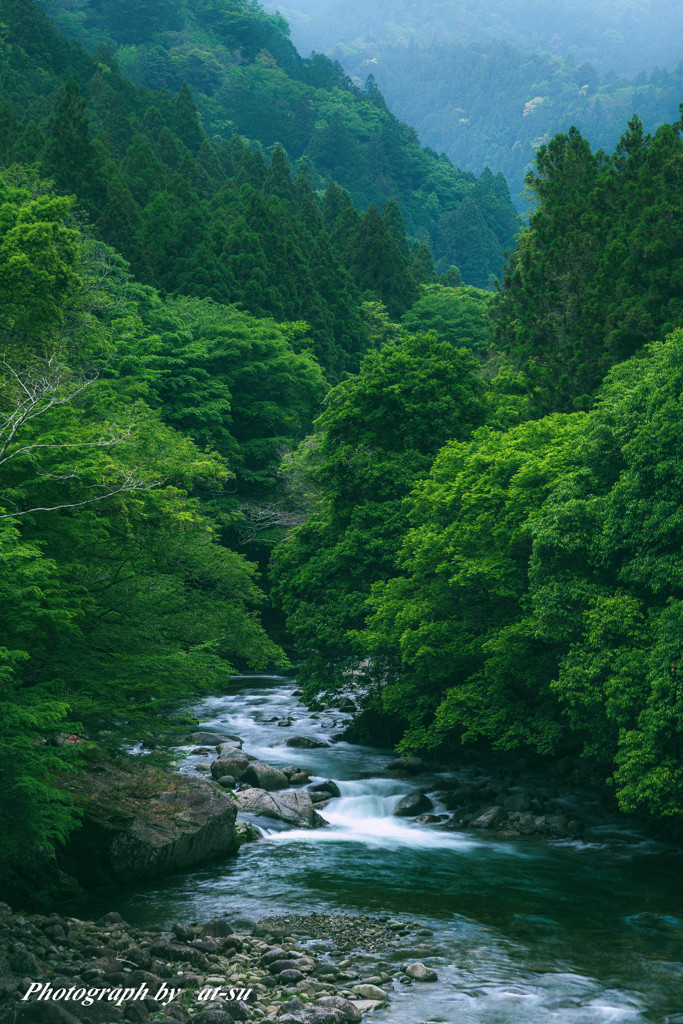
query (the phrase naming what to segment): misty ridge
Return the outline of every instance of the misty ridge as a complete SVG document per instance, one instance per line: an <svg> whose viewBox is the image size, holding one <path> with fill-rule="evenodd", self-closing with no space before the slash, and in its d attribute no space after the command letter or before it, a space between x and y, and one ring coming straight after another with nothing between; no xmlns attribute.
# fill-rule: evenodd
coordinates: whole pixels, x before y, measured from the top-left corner
<svg viewBox="0 0 683 1024"><path fill-rule="evenodd" d="M301 0L264 0L264 10L281 13L289 22L292 40L302 54L320 51L339 61L352 80L360 86L372 75L393 113L417 129L421 143L447 155L458 166L479 175L486 166L505 175L518 208L524 205L521 193L537 149L555 134L575 124L595 148L612 149L631 114L637 113L649 132L676 118L683 85L683 6L675 0L602 0L596 3L505 0L485 4L479 0L426 0L412 4L387 0L369 6L354 0L348 2Z"/></svg>

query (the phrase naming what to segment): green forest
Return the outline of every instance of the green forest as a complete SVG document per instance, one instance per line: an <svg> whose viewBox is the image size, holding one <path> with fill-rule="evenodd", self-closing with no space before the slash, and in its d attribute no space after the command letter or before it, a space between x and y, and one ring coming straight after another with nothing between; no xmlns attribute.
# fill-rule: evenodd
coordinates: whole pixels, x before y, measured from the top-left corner
<svg viewBox="0 0 683 1024"><path fill-rule="evenodd" d="M360 43L395 43L403 45L411 41L425 47L441 42L466 46L500 41L530 53L551 53L570 58L578 65L585 61L593 62L600 71L615 70L623 75L634 75L648 67L672 68L680 62L680 33L683 26L683 12L677 0L610 0L605 4L588 0L515 0L422 0L412 3L378 0L372 5L350 0L341 5L332 0L265 0L265 10L279 10L288 20L298 46L306 54L312 49L330 50Z"/></svg>
<svg viewBox="0 0 683 1024"><path fill-rule="evenodd" d="M634 110L650 132L675 119L683 90L683 67L677 42L683 32L681 4L664 0L654 3L626 0L608 4L536 2L533 6L512 0L491 3L423 0L413 5L398 5L388 0L368 8L360 4L293 0L285 6L270 0L266 9L282 11L291 21L294 40L303 51L322 50L340 62L353 81L361 85L372 74L392 110L417 129L421 142L446 155L458 166L478 174L487 167L504 174L517 207L525 209L524 184L538 148L555 134L575 124L596 148L613 149Z"/></svg>
<svg viewBox="0 0 683 1024"><path fill-rule="evenodd" d="M526 754L542 760L576 756L593 786L606 788L622 810L679 822L683 813L683 628L683 216L683 119L648 133L632 111L611 154L570 125L540 146L526 184L535 206L523 229L502 174L465 172L418 143L415 132L391 114L373 81L359 90L327 57L300 58L283 21L250 0L157 0L137 5L0 0L0 701L0 860L3 878L31 846L59 844L78 821L59 779L87 763L96 744L114 753L202 693L219 692L235 672L296 665L309 701L352 690L362 709L358 726L406 751L450 757L465 747Z"/></svg>

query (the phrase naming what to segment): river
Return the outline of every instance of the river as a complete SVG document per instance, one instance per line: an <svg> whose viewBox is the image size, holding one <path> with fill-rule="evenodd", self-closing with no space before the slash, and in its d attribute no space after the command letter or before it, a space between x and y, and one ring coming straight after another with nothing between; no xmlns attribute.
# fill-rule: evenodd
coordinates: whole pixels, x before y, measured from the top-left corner
<svg viewBox="0 0 683 1024"><path fill-rule="evenodd" d="M625 830L621 842L604 842L600 829L586 832L586 842L552 842L445 830L396 818L390 813L399 798L415 788L438 789L438 776L401 780L386 779L387 751L339 742L321 749L295 750L284 745L292 732L327 740L345 724L339 711L310 712L295 696L296 680L276 677L241 678L224 694L207 699L196 708L203 728L239 735L246 751L275 766L297 764L314 771L318 780L336 779L342 794L322 811L331 826L315 831L266 828L262 839L243 846L238 856L133 892L107 891L77 909L88 917L113 908L137 926L207 919L225 913L240 927L270 914L319 912L363 914L418 921L435 933L427 940L414 936L395 956L396 962L419 958L438 971L439 983L396 988L390 1006L371 1015L378 1024L622 1024L683 1024L683 889L680 852ZM207 757L186 756L181 770L192 771ZM276 723L290 714L296 720L289 730Z"/></svg>

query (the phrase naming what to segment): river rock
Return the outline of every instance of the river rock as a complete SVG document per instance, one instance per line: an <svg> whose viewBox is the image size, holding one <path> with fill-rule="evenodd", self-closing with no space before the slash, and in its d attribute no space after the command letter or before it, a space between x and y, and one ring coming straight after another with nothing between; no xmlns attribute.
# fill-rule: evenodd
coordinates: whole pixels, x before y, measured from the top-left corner
<svg viewBox="0 0 683 1024"><path fill-rule="evenodd" d="M229 775L236 779L242 779L245 775L250 766L250 762L244 757L222 757L214 761L211 765L211 774L214 779L219 779L224 776Z"/></svg>
<svg viewBox="0 0 683 1024"><path fill-rule="evenodd" d="M233 776L227 775L226 776L222 776L216 780L218 784L222 788L232 790L237 785L237 780Z"/></svg>
<svg viewBox="0 0 683 1024"><path fill-rule="evenodd" d="M315 811L309 794L302 791L292 791L280 792L276 795L262 790L250 787L240 791L236 797L240 810L280 820L292 825L311 828L322 827L328 823Z"/></svg>
<svg viewBox="0 0 683 1024"><path fill-rule="evenodd" d="M70 836L59 856L62 867L87 886L116 883L129 884L160 877L236 852L239 846L235 825L237 805L229 795L203 779L145 768L129 772L108 763L96 762L84 772L66 776L62 784L83 813L82 823Z"/></svg>
<svg viewBox="0 0 683 1024"><path fill-rule="evenodd" d="M193 1024L234 1024L234 1018L229 1011L221 1007L210 1007L201 1011L197 1016L193 1018Z"/></svg>
<svg viewBox="0 0 683 1024"><path fill-rule="evenodd" d="M12 1024L61 1024L81 1024L81 1021L64 1007L52 1002L42 1003L32 1001L20 1005L13 1011Z"/></svg>
<svg viewBox="0 0 683 1024"><path fill-rule="evenodd" d="M521 812L528 811L531 807L532 798L530 793L526 792L520 792L509 796L504 800L503 805L506 810L514 812L521 811Z"/></svg>
<svg viewBox="0 0 683 1024"><path fill-rule="evenodd" d="M387 769L391 771L400 770L404 770L413 774L422 771L425 767L424 759L414 756L402 757L393 760L387 765Z"/></svg>
<svg viewBox="0 0 683 1024"><path fill-rule="evenodd" d="M381 1001L368 999L357 999L351 1001L353 1004L362 1014L373 1011L381 1005Z"/></svg>
<svg viewBox="0 0 683 1024"><path fill-rule="evenodd" d="M308 787L308 792L314 794L325 794L329 796L337 798L341 796L341 793L337 784L332 780L327 780L321 783L313 784Z"/></svg>
<svg viewBox="0 0 683 1024"><path fill-rule="evenodd" d="M343 697L338 703L337 706L340 710L344 712L355 713L357 710L357 706L354 701L347 697Z"/></svg>
<svg viewBox="0 0 683 1024"><path fill-rule="evenodd" d="M185 737L185 744L206 745L210 745L215 747L219 744L236 739L224 733L205 731L196 731Z"/></svg>
<svg viewBox="0 0 683 1024"><path fill-rule="evenodd" d="M295 968L288 968L281 971L278 976L278 981L282 981L288 984L295 984L300 981L304 980L305 976L301 971Z"/></svg>
<svg viewBox="0 0 683 1024"><path fill-rule="evenodd" d="M417 791L404 796L395 806L393 812L394 816L413 816L433 810L433 802L422 792Z"/></svg>
<svg viewBox="0 0 683 1024"><path fill-rule="evenodd" d="M204 924L202 931L203 936L217 937L221 938L233 935L233 929L226 918L221 917L212 919Z"/></svg>
<svg viewBox="0 0 683 1024"><path fill-rule="evenodd" d="M256 762L252 762L243 774L242 778L251 785L256 788L263 789L267 791L273 791L285 789L289 786L289 780L285 774L278 769L267 764Z"/></svg>
<svg viewBox="0 0 683 1024"><path fill-rule="evenodd" d="M344 1021L348 1022L348 1024L358 1024L362 1019L362 1013L353 1002L340 996L323 996L317 1000L316 1005L336 1009L342 1013Z"/></svg>
<svg viewBox="0 0 683 1024"><path fill-rule="evenodd" d="M261 966L266 966L269 964L277 961L286 959L286 955L285 950L278 946L274 946L267 950L260 958L259 962Z"/></svg>
<svg viewBox="0 0 683 1024"><path fill-rule="evenodd" d="M406 966L404 972L407 976L417 981L424 982L434 982L438 980L438 976L436 972L421 962L416 962Z"/></svg>
<svg viewBox="0 0 683 1024"><path fill-rule="evenodd" d="M330 745L327 742L309 737L300 735L296 735L287 739L286 744L289 747L304 749L311 749L328 747Z"/></svg>
<svg viewBox="0 0 683 1024"><path fill-rule="evenodd" d="M503 821L506 817L506 812L502 806L494 806L487 809L476 817L469 823L471 828L484 829L490 829L495 827Z"/></svg>
<svg viewBox="0 0 683 1024"><path fill-rule="evenodd" d="M287 959L285 953L283 958L268 962L268 970L270 974L278 975L287 970L299 968L299 959Z"/></svg>
<svg viewBox="0 0 683 1024"><path fill-rule="evenodd" d="M220 743L216 746L216 750L220 757L235 756L247 756L242 750L242 740L238 739L230 740Z"/></svg>
<svg viewBox="0 0 683 1024"><path fill-rule="evenodd" d="M376 985L368 984L353 985L352 992L364 999L376 1000L381 1001L388 999L388 995L386 991Z"/></svg>

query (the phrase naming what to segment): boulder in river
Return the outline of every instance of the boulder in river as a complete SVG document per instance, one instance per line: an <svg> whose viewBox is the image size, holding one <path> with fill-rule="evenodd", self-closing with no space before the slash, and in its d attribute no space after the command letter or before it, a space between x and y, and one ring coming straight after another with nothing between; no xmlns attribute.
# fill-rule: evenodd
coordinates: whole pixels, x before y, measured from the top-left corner
<svg viewBox="0 0 683 1024"><path fill-rule="evenodd" d="M359 996L364 999L379 1000L386 1000L388 996L386 991L373 984L361 984L353 986L352 991L355 995Z"/></svg>
<svg viewBox="0 0 683 1024"><path fill-rule="evenodd" d="M502 804L507 811L527 811L531 808L532 798L530 793L526 792L518 792L507 797Z"/></svg>
<svg viewBox="0 0 683 1024"><path fill-rule="evenodd" d="M186 736L184 742L187 744L193 744L210 745L215 747L219 744L232 740L238 739L222 732L202 731L197 731Z"/></svg>
<svg viewBox="0 0 683 1024"><path fill-rule="evenodd" d="M317 1006L339 1010L343 1016L344 1021L350 1024L359 1024L362 1020L362 1013L354 1003L349 1000L337 995L328 995L318 999L316 1003Z"/></svg>
<svg viewBox="0 0 683 1024"><path fill-rule="evenodd" d="M245 788L236 795L239 810L276 819L291 825L310 828L324 827L328 823L315 811L309 794L302 791L290 791L271 793L255 788Z"/></svg>
<svg viewBox="0 0 683 1024"><path fill-rule="evenodd" d="M226 775L216 779L219 786L224 789L233 790L237 784L237 780L232 776Z"/></svg>
<svg viewBox="0 0 683 1024"><path fill-rule="evenodd" d="M84 772L67 776L63 784L83 812L82 824L70 836L59 857L64 868L86 886L115 882L128 884L164 876L236 852L239 845L235 824L237 805L229 795L203 779L151 769L128 771L108 763L97 762Z"/></svg>
<svg viewBox="0 0 683 1024"><path fill-rule="evenodd" d="M275 767L262 763L256 762L252 762L241 777L252 786L256 788L268 791L273 791L285 789L290 785L289 780L285 774Z"/></svg>
<svg viewBox="0 0 683 1024"><path fill-rule="evenodd" d="M506 812L502 806L494 806L487 809L470 821L470 827L481 829L490 829L495 827L503 821L506 817Z"/></svg>
<svg viewBox="0 0 683 1024"><path fill-rule="evenodd" d="M300 735L296 735L287 739L286 744L289 747L304 749L311 749L327 747L330 745L327 742L309 737Z"/></svg>
<svg viewBox="0 0 683 1024"><path fill-rule="evenodd" d="M407 965L404 969L404 973L409 977L420 982L434 982L438 980L438 975L433 969L429 968L422 962L415 962Z"/></svg>
<svg viewBox="0 0 683 1024"><path fill-rule="evenodd" d="M315 794L325 794L332 797L340 797L341 793L337 784L332 780L327 780L321 783L313 784L308 787L308 792Z"/></svg>
<svg viewBox="0 0 683 1024"><path fill-rule="evenodd" d="M343 712L355 713L358 709L354 701L347 697L342 697L339 701L336 706Z"/></svg>
<svg viewBox="0 0 683 1024"><path fill-rule="evenodd" d="M242 741L238 739L233 740L228 740L217 745L216 750L220 757L235 756L247 756L242 750Z"/></svg>
<svg viewBox="0 0 683 1024"><path fill-rule="evenodd" d="M433 802L422 792L417 791L408 794L399 800L394 808L393 813L395 816L410 817L427 812L433 809Z"/></svg>
<svg viewBox="0 0 683 1024"><path fill-rule="evenodd" d="M224 776L229 775L236 779L240 779L244 777L251 763L244 757L239 757L222 757L214 761L210 766L211 774L214 779L219 779Z"/></svg>

